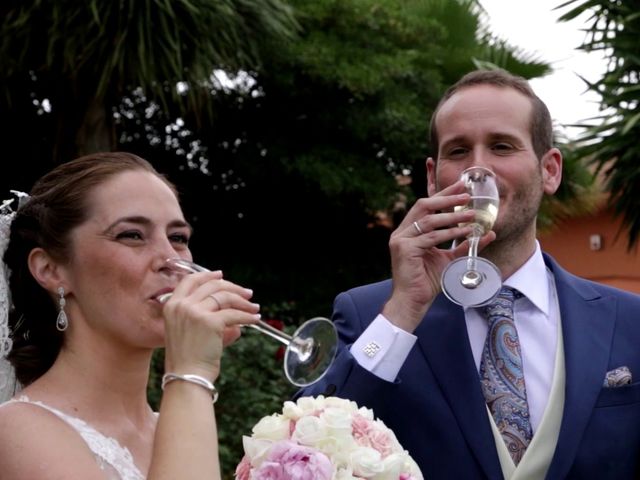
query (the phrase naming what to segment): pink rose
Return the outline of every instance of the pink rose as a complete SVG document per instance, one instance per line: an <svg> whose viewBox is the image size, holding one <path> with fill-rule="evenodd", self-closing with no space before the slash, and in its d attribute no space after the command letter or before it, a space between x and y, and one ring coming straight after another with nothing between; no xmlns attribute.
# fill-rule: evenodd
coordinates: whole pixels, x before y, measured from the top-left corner
<svg viewBox="0 0 640 480"><path fill-rule="evenodd" d="M352 425L353 436L358 445L372 448L378 451L383 458L393 452L393 444L392 439L388 434L388 433L375 427L374 423L360 415L357 414L353 416Z"/></svg>
<svg viewBox="0 0 640 480"><path fill-rule="evenodd" d="M366 419L366 418L359 414L354 414L352 420L352 425L353 435L356 440L362 437L366 437L370 429L371 425L370 420Z"/></svg>
<svg viewBox="0 0 640 480"><path fill-rule="evenodd" d="M379 452L383 459L392 452L392 444L391 439L387 433L379 430L371 430L368 435L370 446Z"/></svg>
<svg viewBox="0 0 640 480"><path fill-rule="evenodd" d="M252 479L261 480L331 480L333 473L333 467L327 456L316 450L308 447L302 446L290 441L281 441L275 443L262 463L254 472Z"/></svg>
<svg viewBox="0 0 640 480"><path fill-rule="evenodd" d="M251 465L249 460L246 454L236 468L235 475L236 480L249 480L250 478Z"/></svg>

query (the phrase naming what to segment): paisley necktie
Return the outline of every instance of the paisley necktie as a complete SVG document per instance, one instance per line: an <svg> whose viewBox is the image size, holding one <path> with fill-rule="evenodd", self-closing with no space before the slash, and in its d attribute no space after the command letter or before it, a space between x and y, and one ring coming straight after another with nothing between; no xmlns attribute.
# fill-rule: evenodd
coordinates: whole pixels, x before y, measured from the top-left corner
<svg viewBox="0 0 640 480"><path fill-rule="evenodd" d="M497 298L482 310L489 324L489 328L482 355L480 367L481 384L486 401L515 465L519 463L531 440L532 434L527 400L520 345L514 319L513 305L515 300L523 295L508 287L503 287Z"/></svg>

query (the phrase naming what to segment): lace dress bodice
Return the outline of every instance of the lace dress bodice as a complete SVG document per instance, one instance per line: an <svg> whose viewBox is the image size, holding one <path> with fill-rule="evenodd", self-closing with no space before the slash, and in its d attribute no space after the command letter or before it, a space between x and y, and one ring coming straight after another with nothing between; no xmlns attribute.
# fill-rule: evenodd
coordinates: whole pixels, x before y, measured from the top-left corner
<svg viewBox="0 0 640 480"><path fill-rule="evenodd" d="M72 427L79 433L95 456L99 466L105 473L105 478L109 480L144 480L144 477L135 465L133 458L130 452L127 448L122 446L113 438L105 436L81 419L71 416L41 402L31 400L25 396L21 396L17 398L4 403L3 405L20 402L36 405L53 413Z"/></svg>

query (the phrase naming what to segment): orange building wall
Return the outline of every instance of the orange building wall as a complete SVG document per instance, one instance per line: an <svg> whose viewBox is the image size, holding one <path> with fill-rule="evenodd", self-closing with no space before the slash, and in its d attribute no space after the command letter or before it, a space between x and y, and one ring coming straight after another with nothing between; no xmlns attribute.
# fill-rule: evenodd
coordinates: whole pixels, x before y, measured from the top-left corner
<svg viewBox="0 0 640 480"><path fill-rule="evenodd" d="M552 256L567 270L581 277L620 288L640 294L640 248L630 252L626 251L627 243L627 237L624 231L618 235L620 224L608 211L604 210L592 216L567 220L548 233L540 233L539 238L543 250ZM598 238L593 236L599 236L600 248L597 248Z"/></svg>

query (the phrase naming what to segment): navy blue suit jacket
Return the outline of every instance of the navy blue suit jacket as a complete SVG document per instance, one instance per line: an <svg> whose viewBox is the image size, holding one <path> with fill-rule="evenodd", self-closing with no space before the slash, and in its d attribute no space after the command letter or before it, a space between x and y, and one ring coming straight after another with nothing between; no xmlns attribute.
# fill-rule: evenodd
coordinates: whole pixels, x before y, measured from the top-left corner
<svg viewBox="0 0 640 480"><path fill-rule="evenodd" d="M347 349L380 312L391 291L391 281L387 281L351 289L336 296L333 318L338 329L341 343L334 365L321 381L301 391L298 395L333 395L351 399L369 408L393 430L401 443L418 463L426 479L501 479L502 475L482 392L467 333L463 310L440 294L415 332L418 340L394 383L384 381L359 366ZM559 301L564 341L566 377L564 409L557 447L547 475L548 479L619 479L636 478L639 470L640 440L640 296L581 279L565 271L549 256L545 255L545 262L554 275ZM633 384L615 388L602 388L606 372L621 366L628 366L634 376Z"/></svg>

